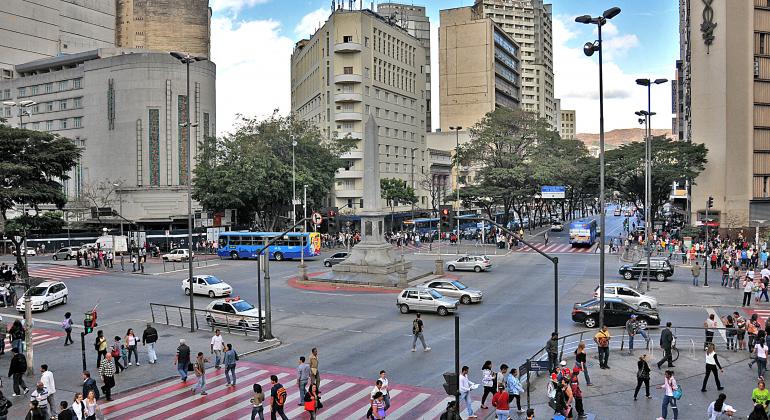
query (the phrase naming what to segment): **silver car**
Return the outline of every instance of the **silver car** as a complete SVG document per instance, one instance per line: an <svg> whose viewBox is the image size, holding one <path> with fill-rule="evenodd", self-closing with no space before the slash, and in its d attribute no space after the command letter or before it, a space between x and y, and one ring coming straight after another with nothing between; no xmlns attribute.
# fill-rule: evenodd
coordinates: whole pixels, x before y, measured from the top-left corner
<svg viewBox="0 0 770 420"><path fill-rule="evenodd" d="M53 256L53 260L58 260L60 259L65 260L74 259L77 257L77 253L80 247L64 247L55 252Z"/></svg>
<svg viewBox="0 0 770 420"><path fill-rule="evenodd" d="M604 297L618 298L628 303L642 307L656 309L658 304L656 298L644 294L624 283L606 283L605 288ZM594 292L594 297L598 299L600 288L597 286Z"/></svg>
<svg viewBox="0 0 770 420"><path fill-rule="evenodd" d="M492 263L488 256L468 256L461 257L453 261L448 262L446 266L448 271L463 270L472 270L477 272L490 270L492 267Z"/></svg>
<svg viewBox="0 0 770 420"><path fill-rule="evenodd" d="M471 289L459 281L443 280L437 280L426 283L424 286L430 289L437 291L444 296L459 299L462 304L468 304L482 301L483 295L480 290Z"/></svg>
<svg viewBox="0 0 770 420"><path fill-rule="evenodd" d="M406 314L411 311L426 312L434 312L441 316L447 315L456 311L458 306L459 301L442 295L438 291L421 286L404 289L397 298L397 305L401 313Z"/></svg>

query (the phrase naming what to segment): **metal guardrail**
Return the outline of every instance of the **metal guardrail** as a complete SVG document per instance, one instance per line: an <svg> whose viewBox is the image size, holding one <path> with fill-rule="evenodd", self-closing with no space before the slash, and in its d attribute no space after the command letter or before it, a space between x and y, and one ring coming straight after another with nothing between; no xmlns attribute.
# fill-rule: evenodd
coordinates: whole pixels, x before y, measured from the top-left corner
<svg viewBox="0 0 770 420"><path fill-rule="evenodd" d="M170 261L160 260L163 264L163 272L171 271L175 271L178 269L184 269L188 267L188 261ZM203 266L207 267L210 260L214 260L214 258L198 258L196 255L193 259L193 265L198 268ZM177 269L177 264L180 266Z"/></svg>
<svg viewBox="0 0 770 420"><path fill-rule="evenodd" d="M201 329L201 325L213 332L216 328L231 333L256 336L259 332L259 317L242 315L233 315L202 309L194 309L196 329ZM150 303L152 322L171 326L182 327L189 327L190 312L190 308L181 306L155 303ZM264 318L261 323L264 324ZM184 320L188 320L186 324Z"/></svg>

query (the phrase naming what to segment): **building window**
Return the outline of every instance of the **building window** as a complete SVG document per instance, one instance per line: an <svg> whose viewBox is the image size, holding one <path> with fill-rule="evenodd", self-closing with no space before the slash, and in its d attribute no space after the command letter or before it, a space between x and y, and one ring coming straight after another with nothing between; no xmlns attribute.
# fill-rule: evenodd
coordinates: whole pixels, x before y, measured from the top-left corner
<svg viewBox="0 0 770 420"><path fill-rule="evenodd" d="M81 128L82 126L82 117L74 117L73 120L73 127L76 128Z"/></svg>
<svg viewBox="0 0 770 420"><path fill-rule="evenodd" d="M35 104L32 108L32 113L35 114L39 113L39 104Z"/></svg>
<svg viewBox="0 0 770 420"><path fill-rule="evenodd" d="M344 74L349 75L353 74L353 67L344 67Z"/></svg>
<svg viewBox="0 0 770 420"><path fill-rule="evenodd" d="M25 97L26 95L26 88L22 87L20 88L18 88L18 97Z"/></svg>
<svg viewBox="0 0 770 420"><path fill-rule="evenodd" d="M349 36L343 36L343 41L344 43L348 43L353 42L353 37L348 35Z"/></svg>
<svg viewBox="0 0 770 420"><path fill-rule="evenodd" d="M79 89L82 88L82 78L78 78L73 80L74 87L75 89Z"/></svg>
<svg viewBox="0 0 770 420"><path fill-rule="evenodd" d="M59 91L64 91L69 89L69 81L67 80L62 80L64 81L59 81L58 84Z"/></svg>
<svg viewBox="0 0 770 420"><path fill-rule="evenodd" d="M3 99L11 99L11 93L10 89L5 89L3 93Z"/></svg>
<svg viewBox="0 0 770 420"><path fill-rule="evenodd" d="M367 47L369 46L369 39L368 37L364 37L364 46Z"/></svg>
<svg viewBox="0 0 770 420"><path fill-rule="evenodd" d="M53 130L53 122L52 120L48 120L47 122L46 120L46 130L51 131L49 130Z"/></svg>
<svg viewBox="0 0 770 420"><path fill-rule="evenodd" d="M75 97L73 101L74 103L74 108L82 108L82 98L80 97L76 98Z"/></svg>
<svg viewBox="0 0 770 420"><path fill-rule="evenodd" d="M68 127L68 120L66 119L61 119L60 122L60 129L67 129Z"/></svg>
<svg viewBox="0 0 770 420"><path fill-rule="evenodd" d="M49 83L45 84L45 93L52 93L53 91L53 83Z"/></svg>
<svg viewBox="0 0 770 420"><path fill-rule="evenodd" d="M31 89L31 95L37 95L38 93L38 87L36 84L35 86L31 86L30 91Z"/></svg>
<svg viewBox="0 0 770 420"><path fill-rule="evenodd" d="M66 110L67 108L67 100L62 100L61 102L60 100L59 109L62 110Z"/></svg>
<svg viewBox="0 0 770 420"><path fill-rule="evenodd" d="M47 102L46 105L46 109L48 112L52 112L53 110L54 105L53 102Z"/></svg>

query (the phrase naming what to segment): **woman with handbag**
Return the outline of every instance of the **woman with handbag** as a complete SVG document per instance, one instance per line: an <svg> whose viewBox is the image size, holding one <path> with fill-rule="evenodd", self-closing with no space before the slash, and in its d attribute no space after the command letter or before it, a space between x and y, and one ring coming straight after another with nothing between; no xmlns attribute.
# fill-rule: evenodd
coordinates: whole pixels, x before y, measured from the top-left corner
<svg viewBox="0 0 770 420"><path fill-rule="evenodd" d="M644 354L639 357L637 364L638 368L637 373L637 384L635 390L634 397L634 401L636 401L640 389L643 383L645 385L646 397L647 399L651 399L649 384L650 376L650 368L648 364L646 359L647 355Z"/></svg>
<svg viewBox="0 0 770 420"><path fill-rule="evenodd" d="M383 394L381 392L377 392L373 397L372 406L372 417L376 420L384 420L386 417L384 398Z"/></svg>
<svg viewBox="0 0 770 420"><path fill-rule="evenodd" d="M305 395L304 404L305 411L309 412L309 420L315 420L316 418L318 395L318 391L317 387L315 383L311 383L309 388Z"/></svg>
<svg viewBox="0 0 770 420"><path fill-rule="evenodd" d="M492 362L488 360L482 365L482 385L484 389L480 407L483 409L489 409L485 404L486 399L490 395L494 395L495 391L495 387L496 379L495 380L496 373L492 369Z"/></svg>
<svg viewBox="0 0 770 420"><path fill-rule="evenodd" d="M665 420L667 418L668 408L669 404L672 408L673 414L674 415L673 419L678 420L678 411L677 400L681 398L682 392L674 377L674 372L671 370L666 370L664 376L664 383L658 387L664 389L664 394L662 402L662 415L659 419Z"/></svg>

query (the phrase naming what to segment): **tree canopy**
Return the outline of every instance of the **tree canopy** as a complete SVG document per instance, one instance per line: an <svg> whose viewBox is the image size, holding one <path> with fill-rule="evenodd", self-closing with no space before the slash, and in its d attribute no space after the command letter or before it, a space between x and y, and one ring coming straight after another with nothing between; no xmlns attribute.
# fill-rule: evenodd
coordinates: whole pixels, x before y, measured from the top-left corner
<svg viewBox="0 0 770 420"><path fill-rule="evenodd" d="M274 115L266 120L243 119L234 133L217 139L210 138L205 141L198 156L194 176L193 196L205 208L214 210L235 209L249 221L254 221L261 229L272 230L281 225L278 217L292 210L292 141L296 141L295 152L295 165L297 196L302 197L303 185L307 185L309 207L318 206L334 186L336 170L344 165L342 154L350 149L354 143L347 139L324 140L316 126L309 122L293 118Z"/></svg>

